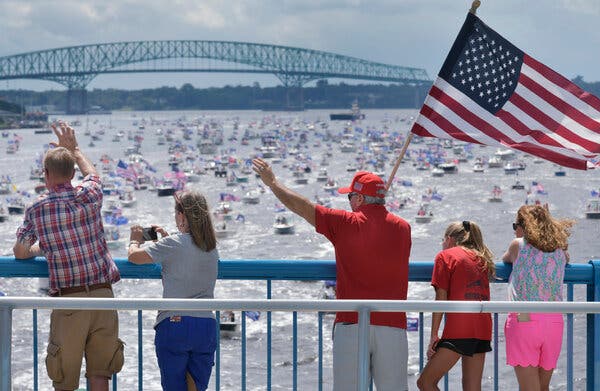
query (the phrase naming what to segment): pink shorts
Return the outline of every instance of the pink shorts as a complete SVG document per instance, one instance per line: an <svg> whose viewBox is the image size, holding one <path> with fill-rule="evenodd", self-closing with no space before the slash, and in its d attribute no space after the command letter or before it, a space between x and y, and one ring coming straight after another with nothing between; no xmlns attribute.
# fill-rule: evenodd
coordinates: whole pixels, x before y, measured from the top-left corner
<svg viewBox="0 0 600 391"><path fill-rule="evenodd" d="M529 366L540 367L546 370L550 370L555 368L561 351L564 323L562 314L550 313L529 313L530 321L518 321L516 313L509 313L505 325L506 355L508 365L525 367Z"/></svg>

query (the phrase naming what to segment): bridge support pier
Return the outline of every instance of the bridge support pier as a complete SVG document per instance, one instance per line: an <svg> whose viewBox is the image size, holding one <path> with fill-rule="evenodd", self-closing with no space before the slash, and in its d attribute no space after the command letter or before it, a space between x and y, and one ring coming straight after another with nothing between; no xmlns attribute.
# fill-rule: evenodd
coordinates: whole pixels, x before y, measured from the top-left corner
<svg viewBox="0 0 600 391"><path fill-rule="evenodd" d="M304 109L303 90L303 86L286 86L286 100L284 109L290 111L303 111Z"/></svg>
<svg viewBox="0 0 600 391"><path fill-rule="evenodd" d="M88 111L87 102L87 90L84 88L69 88L67 91L66 114L83 114Z"/></svg>

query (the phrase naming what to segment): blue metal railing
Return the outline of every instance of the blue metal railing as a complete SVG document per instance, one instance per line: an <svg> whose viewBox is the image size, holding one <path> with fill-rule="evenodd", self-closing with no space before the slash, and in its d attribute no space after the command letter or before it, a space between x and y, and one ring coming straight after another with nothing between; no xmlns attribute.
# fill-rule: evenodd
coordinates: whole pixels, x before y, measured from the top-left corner
<svg viewBox="0 0 600 391"><path fill-rule="evenodd" d="M271 299L271 280L326 280L335 278L335 262L326 260L303 260L299 261L281 260L221 260L219 268L219 278L238 280L267 280L267 299ZM573 285L582 284L587 286L587 302L600 301L600 260L595 260L585 264L572 264L567 266L565 277L567 288L567 301L573 301ZM596 331L600 324L600 314L587 314L587 390L595 390L600 384L599 374L600 370L600 337ZM38 258L34 260L16 261L11 257L0 257L0 277L47 277L47 266L44 258ZM116 262L121 272L122 278L160 279L160 267L156 265L132 265L124 259L117 259ZM573 314L567 314L567 390L573 390ZM409 272L409 282L430 282L433 262L411 262ZM267 312L267 390L271 389L272 379L271 366L271 312ZM297 390L297 313L293 310L293 389ZM498 314L494 313L494 389L498 390ZM138 353L139 383L139 390L142 390L142 364L143 356L141 346L142 323L140 310L138 314L138 335L139 349ZM242 390L246 390L245 319L242 315ZM319 314L319 350L318 354L319 366L319 390L322 389L323 371L322 362L322 314ZM424 349L423 338L423 312L419 312L419 366L422 370ZM511 265L497 264L497 274L500 282L505 282L511 270ZM37 331L34 336L34 388L37 389ZM8 331L9 335L13 325L5 322L0 325L0 340ZM215 388L220 390L219 362L217 359L215 378ZM37 313L34 309L33 328L37 330ZM3 359L2 372L11 370ZM113 382L113 389L116 389L117 382ZM6 311L6 308L0 308L0 311Z"/></svg>

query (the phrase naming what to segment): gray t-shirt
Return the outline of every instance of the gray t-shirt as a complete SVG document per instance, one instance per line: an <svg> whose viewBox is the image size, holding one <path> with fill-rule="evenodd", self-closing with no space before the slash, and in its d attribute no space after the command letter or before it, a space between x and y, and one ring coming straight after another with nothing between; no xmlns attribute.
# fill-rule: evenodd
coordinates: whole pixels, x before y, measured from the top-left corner
<svg viewBox="0 0 600 391"><path fill-rule="evenodd" d="M155 263L160 263L162 267L163 298L214 298L214 290L217 277L219 256L217 248L207 253L195 245L190 234L186 233L178 233L163 238L143 249L148 253ZM188 316L210 318L214 318L214 313L210 311L159 311L157 316L156 325L166 318L173 316Z"/></svg>

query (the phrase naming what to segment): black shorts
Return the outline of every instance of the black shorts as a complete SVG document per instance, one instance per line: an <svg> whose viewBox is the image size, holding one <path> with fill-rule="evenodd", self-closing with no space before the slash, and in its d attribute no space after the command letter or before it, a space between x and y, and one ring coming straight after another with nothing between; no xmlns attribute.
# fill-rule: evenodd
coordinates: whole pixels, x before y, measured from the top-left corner
<svg viewBox="0 0 600 391"><path fill-rule="evenodd" d="M440 339L435 348L436 352L440 348L446 348L455 352L461 355L472 356L477 353L486 353L492 351L490 341L471 338L467 338L463 339Z"/></svg>

